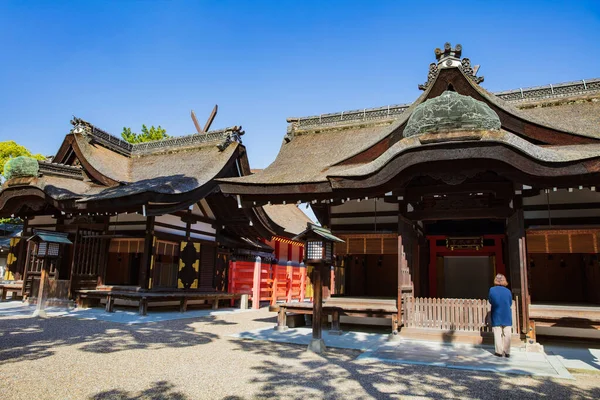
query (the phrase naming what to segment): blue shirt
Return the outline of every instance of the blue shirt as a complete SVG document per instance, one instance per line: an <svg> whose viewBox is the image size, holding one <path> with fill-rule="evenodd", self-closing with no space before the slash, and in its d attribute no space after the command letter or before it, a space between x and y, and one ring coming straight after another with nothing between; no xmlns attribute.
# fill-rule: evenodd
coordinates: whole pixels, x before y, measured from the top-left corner
<svg viewBox="0 0 600 400"><path fill-rule="evenodd" d="M512 314L511 310L512 300L512 294L510 290L502 286L493 286L489 292L489 301L491 304L491 319L492 327L497 326L512 326Z"/></svg>

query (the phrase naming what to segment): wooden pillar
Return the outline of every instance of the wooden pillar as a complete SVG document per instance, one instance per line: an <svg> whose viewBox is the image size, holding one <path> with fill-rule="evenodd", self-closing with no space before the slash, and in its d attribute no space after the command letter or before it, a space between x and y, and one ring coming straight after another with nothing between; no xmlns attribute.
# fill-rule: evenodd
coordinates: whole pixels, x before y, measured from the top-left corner
<svg viewBox="0 0 600 400"><path fill-rule="evenodd" d="M26 263L27 253L28 246L26 240L30 236L27 234L29 219L25 218L23 225L22 235L17 255L16 253L17 258L15 267L15 271L13 271L13 275L16 280L21 279L24 281L25 270L27 265Z"/></svg>
<svg viewBox="0 0 600 400"><path fill-rule="evenodd" d="M156 217L152 216L147 217L145 235L144 246L144 250L141 262L139 273L139 286L144 289L149 289L151 286L151 267L153 250L154 228L154 223Z"/></svg>
<svg viewBox="0 0 600 400"><path fill-rule="evenodd" d="M409 222L405 220L402 216L399 216L398 237L398 290L397 307L398 311L397 316L397 320L401 322L402 314L403 298L406 296L413 296L413 286L408 261L411 257L406 253L411 252L409 236L414 233L412 227ZM392 334L397 334L397 331L393 331Z"/></svg>
<svg viewBox="0 0 600 400"><path fill-rule="evenodd" d="M527 335L529 331L529 296L527 282L527 277L526 240L524 224L524 217L522 205L522 198L516 195L512 202L516 212L507 219L508 256L510 287L514 297L518 296L519 300L517 306L519 311L520 319L519 323L521 332Z"/></svg>
<svg viewBox="0 0 600 400"><path fill-rule="evenodd" d="M270 266L271 290L271 300L270 304L275 306L277 299L277 294L279 282L278 277L278 272L279 266L278 262L276 263L271 262Z"/></svg>
<svg viewBox="0 0 600 400"><path fill-rule="evenodd" d="M229 262L228 284L228 290L226 290L230 293L235 293L235 288L236 290L235 283L236 265L236 261L233 257ZM233 307L235 299L234 301L233 297L230 301L230 306Z"/></svg>
<svg viewBox="0 0 600 400"><path fill-rule="evenodd" d="M39 288L37 298L37 302L36 309L33 315L35 317L46 318L47 316L45 309L46 304L48 296L49 284L49 274L50 264L49 259L45 258L42 262L42 266L40 280Z"/></svg>
<svg viewBox="0 0 600 400"><path fill-rule="evenodd" d="M289 255L288 258L286 269L286 274L287 278L286 283L286 301L291 303L292 299L293 277L293 270L292 261L289 260ZM291 249L291 245L288 246L288 251L292 250Z"/></svg>
<svg viewBox="0 0 600 400"><path fill-rule="evenodd" d="M35 248L35 246L33 242L29 241L27 241L25 246L26 250L26 254L23 273L23 287L22 292L23 300L27 299L28 296L32 296L32 293L30 293L26 292L26 288L27 284L29 263L30 263L32 255L32 247Z"/></svg>
<svg viewBox="0 0 600 400"><path fill-rule="evenodd" d="M428 296L431 298L435 298L437 295L437 247L435 243L434 244L434 239L430 239L429 242L430 257L429 258L429 272L428 270L429 287Z"/></svg>
<svg viewBox="0 0 600 400"><path fill-rule="evenodd" d="M252 309L259 309L260 307L261 280L261 257L257 256L255 260L253 281L252 292L253 297L252 300Z"/></svg>
<svg viewBox="0 0 600 400"><path fill-rule="evenodd" d="M330 266L330 296L334 295L335 293L335 268L332 264L332 266Z"/></svg>
<svg viewBox="0 0 600 400"><path fill-rule="evenodd" d="M306 282L307 270L306 265L302 262L300 265L301 278L300 279L300 297L299 301L301 301L301 302L305 300L306 286Z"/></svg>
<svg viewBox="0 0 600 400"><path fill-rule="evenodd" d="M322 306L322 275L323 264L314 266L312 276L314 297L313 304L312 329L312 339L308 347L308 350L316 353L321 353L326 350L324 342L322 338L322 321L323 317Z"/></svg>
<svg viewBox="0 0 600 400"><path fill-rule="evenodd" d="M496 271L501 274L506 275L506 268L504 262L504 258L502 248L502 240L499 236L494 239L495 245L494 249L496 261Z"/></svg>

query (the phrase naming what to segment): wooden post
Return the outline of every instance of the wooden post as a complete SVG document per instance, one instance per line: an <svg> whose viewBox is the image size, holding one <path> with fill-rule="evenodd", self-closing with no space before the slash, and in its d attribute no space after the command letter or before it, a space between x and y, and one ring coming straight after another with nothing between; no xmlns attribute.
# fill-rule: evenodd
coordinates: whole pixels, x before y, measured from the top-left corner
<svg viewBox="0 0 600 400"><path fill-rule="evenodd" d="M286 283L286 301L291 303L292 299L293 277L293 271L292 262L287 260L286 273L287 278ZM291 249L291 245L289 245L288 249ZM287 253L290 254L292 253Z"/></svg>
<svg viewBox="0 0 600 400"><path fill-rule="evenodd" d="M114 312L114 298L113 296L109 294L107 297L105 309L106 312Z"/></svg>
<svg viewBox="0 0 600 400"><path fill-rule="evenodd" d="M71 262L71 270L69 280L69 286L68 297L71 298L73 297L73 285L74 277L76 273L75 267L77 262L76 257L79 250L79 246L78 241L80 241L80 229L78 224L76 230L75 237L73 247L73 254Z"/></svg>
<svg viewBox="0 0 600 400"><path fill-rule="evenodd" d="M147 297L144 296L140 298L139 303L139 315L143 316L147 315L148 301Z"/></svg>
<svg viewBox="0 0 600 400"><path fill-rule="evenodd" d="M271 272L270 277L271 275L271 300L270 304L275 305L277 301L277 293L279 281L277 275L279 267L278 262L276 263L272 263L270 264L271 268Z"/></svg>
<svg viewBox="0 0 600 400"><path fill-rule="evenodd" d="M182 297L180 300L180 312L183 313L187 311L188 300L187 297Z"/></svg>
<svg viewBox="0 0 600 400"><path fill-rule="evenodd" d="M252 309L259 309L260 307L261 280L261 257L257 256L255 260L254 269L253 283L252 292L253 297L252 302Z"/></svg>
<svg viewBox="0 0 600 400"><path fill-rule="evenodd" d="M23 274L23 285L22 294L23 300L27 299L27 297L32 295L32 293L28 293L26 292L26 288L28 276L28 270L32 255L32 247L35 247L33 242L27 241L26 248L26 254L24 267Z"/></svg>
<svg viewBox="0 0 600 400"><path fill-rule="evenodd" d="M308 347L308 350L320 354L326 350L325 344L322 338L322 319L323 315L322 310L322 279L321 275L323 267L323 264L314 266L312 279L313 283L313 290L314 294L312 324L312 339Z"/></svg>
<svg viewBox="0 0 600 400"><path fill-rule="evenodd" d="M303 302L305 300L306 282L306 273L307 269L305 264L304 263L300 263L301 278L300 279L300 297L299 301Z"/></svg>
<svg viewBox="0 0 600 400"><path fill-rule="evenodd" d="M39 288L37 298L37 302L36 309L33 315L34 317L47 318L47 315L45 311L45 308L47 300L49 287L49 269L50 263L48 259L43 259L40 280Z"/></svg>
<svg viewBox="0 0 600 400"><path fill-rule="evenodd" d="M277 331L282 332L287 330L287 328L288 330L286 318L287 319L286 311L286 307L285 306L281 306L278 311L277 324L275 328Z"/></svg>
<svg viewBox="0 0 600 400"><path fill-rule="evenodd" d="M332 266L330 266L330 291L330 297L335 294L335 268L332 264Z"/></svg>
<svg viewBox="0 0 600 400"><path fill-rule="evenodd" d="M233 293L235 293L235 283L236 263L235 259L229 261L228 285L228 292ZM233 308L235 299L234 301L233 297L230 301L230 306Z"/></svg>
<svg viewBox="0 0 600 400"><path fill-rule="evenodd" d="M332 316L331 329L328 334L335 335L342 335L343 333L340 327L340 310L338 309L334 309L332 313Z"/></svg>
<svg viewBox="0 0 600 400"><path fill-rule="evenodd" d="M520 300L517 305L517 309L520 316L520 331L528 337L530 324L529 317L529 298L527 276L526 241L524 223L524 215L522 205L522 198L519 196L515 196L512 201L516 212L507 219L507 233L509 257L508 256L510 280L510 285L514 296L520 298Z"/></svg>
<svg viewBox="0 0 600 400"><path fill-rule="evenodd" d="M151 273L151 266L152 260L153 246L154 224L155 218L156 217L152 216L147 217L146 226L144 245L144 251L142 257L141 264L139 272L139 286L144 289L148 289L150 287Z"/></svg>

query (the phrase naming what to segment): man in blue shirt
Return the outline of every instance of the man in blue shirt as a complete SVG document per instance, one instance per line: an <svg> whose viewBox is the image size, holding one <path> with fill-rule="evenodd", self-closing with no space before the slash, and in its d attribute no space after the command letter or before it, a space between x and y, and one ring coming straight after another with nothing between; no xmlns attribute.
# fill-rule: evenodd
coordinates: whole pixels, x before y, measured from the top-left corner
<svg viewBox="0 0 600 400"><path fill-rule="evenodd" d="M495 278L494 283L494 287L490 288L489 295L489 301L491 304L491 322L495 345L495 355L501 357L510 357L510 348L512 321L512 312L511 308L512 302L512 292L506 287L508 284L505 276L499 273Z"/></svg>

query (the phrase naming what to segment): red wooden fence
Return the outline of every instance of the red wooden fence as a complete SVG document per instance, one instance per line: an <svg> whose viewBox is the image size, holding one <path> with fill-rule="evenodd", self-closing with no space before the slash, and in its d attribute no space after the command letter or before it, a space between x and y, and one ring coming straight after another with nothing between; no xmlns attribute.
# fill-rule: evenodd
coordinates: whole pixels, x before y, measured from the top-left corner
<svg viewBox="0 0 600 400"><path fill-rule="evenodd" d="M290 262L285 265L281 265L259 262L261 261L230 261L229 268L229 279L228 292L235 293L249 294L252 301L252 308L259 309L259 301L269 301L272 305L279 301L304 300L304 288L306 280L306 269L302 266L292 266Z"/></svg>

